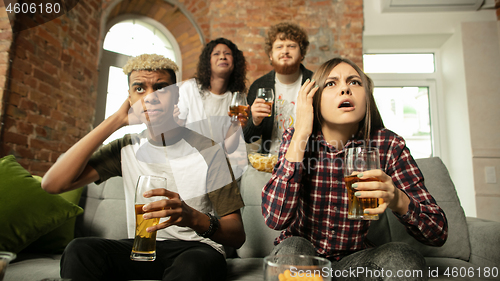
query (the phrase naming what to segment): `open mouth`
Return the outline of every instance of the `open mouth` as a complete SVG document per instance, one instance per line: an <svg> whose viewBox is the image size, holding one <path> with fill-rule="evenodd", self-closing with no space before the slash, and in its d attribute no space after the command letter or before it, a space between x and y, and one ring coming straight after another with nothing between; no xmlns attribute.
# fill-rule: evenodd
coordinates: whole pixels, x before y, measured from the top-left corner
<svg viewBox="0 0 500 281"><path fill-rule="evenodd" d="M348 101L345 101L341 103L340 104L338 108L350 108L354 107L352 103Z"/></svg>

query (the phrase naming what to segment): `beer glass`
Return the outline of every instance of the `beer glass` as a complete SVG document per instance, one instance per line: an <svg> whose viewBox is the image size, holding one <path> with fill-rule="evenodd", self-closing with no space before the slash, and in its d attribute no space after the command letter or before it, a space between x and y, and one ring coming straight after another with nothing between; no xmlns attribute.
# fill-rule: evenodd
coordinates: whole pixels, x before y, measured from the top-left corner
<svg viewBox="0 0 500 281"><path fill-rule="evenodd" d="M246 109L248 105L246 97L243 93L239 92L233 92L232 95L231 103L229 109L229 114L231 117L231 121L235 122L236 121L238 120L238 116L240 113L246 116L247 114Z"/></svg>
<svg viewBox="0 0 500 281"><path fill-rule="evenodd" d="M269 105L271 108L271 113L269 113L268 117L270 117L272 113L272 107L274 100L274 92L272 88L259 88L257 94L257 98L260 98L264 100L265 102L265 104Z"/></svg>
<svg viewBox="0 0 500 281"><path fill-rule="evenodd" d="M155 176L147 176L143 175L139 177L136 187L135 196L135 208L136 226L135 237L130 257L133 261L154 261L156 257L156 231L152 232L147 232L146 229L159 223L160 218L153 218L145 220L143 217L144 213L145 213L142 208L145 204L168 198L163 196L155 196L147 198L143 197L144 192L154 189L162 188L167 189L167 182L166 178ZM152 209L147 212L154 212L162 209Z"/></svg>
<svg viewBox="0 0 500 281"><path fill-rule="evenodd" d="M379 181L375 178L359 179L356 175L362 172L375 169L380 169L380 161L378 149L370 147L355 147L353 148L348 148L345 153L343 166L344 180L348 195L348 219L357 220L378 220L379 216L376 214L365 214L364 210L368 208L378 208L378 198L358 198L353 194L357 191L351 187L353 183L360 182Z"/></svg>

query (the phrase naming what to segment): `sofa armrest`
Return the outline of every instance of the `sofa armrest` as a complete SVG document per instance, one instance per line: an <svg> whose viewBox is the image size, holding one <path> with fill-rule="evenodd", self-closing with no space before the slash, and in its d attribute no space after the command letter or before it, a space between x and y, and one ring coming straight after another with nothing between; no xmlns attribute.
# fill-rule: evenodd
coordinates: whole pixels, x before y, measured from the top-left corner
<svg viewBox="0 0 500 281"><path fill-rule="evenodd" d="M466 219L468 227L470 240L471 251L470 262L475 265L483 267L495 267L500 268L500 246L500 222L471 217L467 217Z"/></svg>

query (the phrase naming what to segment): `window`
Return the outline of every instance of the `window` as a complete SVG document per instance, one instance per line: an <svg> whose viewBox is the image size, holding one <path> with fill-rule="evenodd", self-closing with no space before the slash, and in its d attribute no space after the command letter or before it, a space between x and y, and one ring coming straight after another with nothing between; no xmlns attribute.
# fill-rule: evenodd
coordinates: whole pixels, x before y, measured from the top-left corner
<svg viewBox="0 0 500 281"><path fill-rule="evenodd" d="M408 147L409 147L414 158L423 158L432 156L432 146L429 107L429 87L376 87L374 90L374 96L385 126L389 129L404 137Z"/></svg>
<svg viewBox="0 0 500 281"><path fill-rule="evenodd" d="M110 51L129 56L135 56L146 53L153 53L162 55L176 61L176 57L172 45L165 35L158 29L152 25L140 20L126 20L116 24L111 27L106 35L103 45L103 49Z"/></svg>
<svg viewBox="0 0 500 281"><path fill-rule="evenodd" d="M98 99L96 110L95 126L116 112L128 97L128 83L127 76L123 73L122 68L130 57L146 53L152 53L159 54L171 59L181 67L181 63L180 50L175 39L165 27L159 23L149 18L135 16L131 20L129 15L128 18L120 17L111 24L105 37L103 45L103 53L101 61L100 70L101 75L99 78ZM137 133L142 131L146 128L144 124L139 125L127 126L116 131L104 142L105 144L128 133ZM178 72L178 79L182 79L181 78Z"/></svg>
<svg viewBox="0 0 500 281"><path fill-rule="evenodd" d="M404 138L414 158L424 158L439 154L439 149L437 140L437 126L435 110L436 106L435 67L435 53L421 53L419 54L367 54L363 55L365 72L375 81L374 97L386 128L393 131Z"/></svg>

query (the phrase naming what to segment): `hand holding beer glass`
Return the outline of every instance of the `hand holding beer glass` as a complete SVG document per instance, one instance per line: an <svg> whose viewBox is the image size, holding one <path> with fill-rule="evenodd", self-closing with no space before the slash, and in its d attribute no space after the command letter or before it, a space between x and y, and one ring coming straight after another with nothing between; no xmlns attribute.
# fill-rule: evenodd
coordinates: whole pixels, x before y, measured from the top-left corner
<svg viewBox="0 0 500 281"><path fill-rule="evenodd" d="M163 196L154 196L146 199L143 194L148 191L154 189L162 188L167 189L167 182L166 178L155 176L143 176L145 175L139 177L136 187L135 198L135 206L136 228L135 237L130 257L133 261L154 261L156 257L156 231L150 232L145 231L147 228L158 224L160 219L158 218L144 219L143 216L144 215L143 206L149 203L168 198ZM152 212L159 211L159 209L152 209L147 212Z"/></svg>
<svg viewBox="0 0 500 281"><path fill-rule="evenodd" d="M259 88L257 94L257 98L260 98L264 100L266 105L269 105L271 108L271 113L269 113L268 117L270 117L272 113L272 106L274 102L274 93L273 89L269 88Z"/></svg>
<svg viewBox="0 0 500 281"><path fill-rule="evenodd" d="M365 214L363 210L370 208L377 208L379 204L378 198L359 198L354 195L357 190L351 187L355 183L360 182L379 181L374 178L362 179L358 178L358 174L369 170L380 169L380 162L379 153L377 148L357 147L347 149L344 158L344 180L348 195L348 219L357 220L378 220L379 218L378 214Z"/></svg>
<svg viewBox="0 0 500 281"><path fill-rule="evenodd" d="M246 117L247 117L248 114L246 110L247 110L248 104L246 98L244 94L239 92L234 92L232 95L231 103L229 109L229 114L231 117L231 121L233 122L238 121L238 117L240 113L241 114Z"/></svg>

